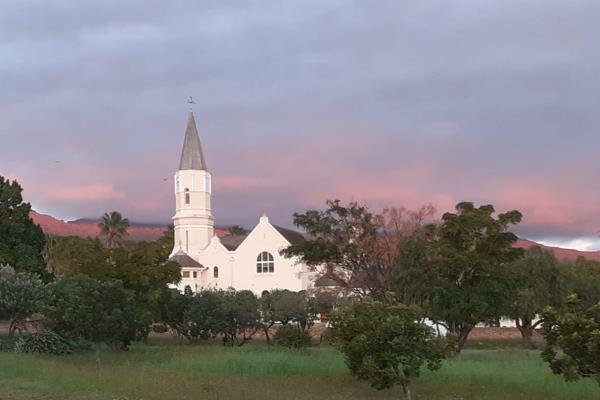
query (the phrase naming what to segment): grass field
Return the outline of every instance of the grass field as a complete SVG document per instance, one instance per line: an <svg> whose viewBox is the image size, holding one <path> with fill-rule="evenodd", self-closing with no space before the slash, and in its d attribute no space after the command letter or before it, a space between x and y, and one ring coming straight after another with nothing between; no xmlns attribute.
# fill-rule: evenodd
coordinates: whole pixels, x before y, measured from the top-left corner
<svg viewBox="0 0 600 400"><path fill-rule="evenodd" d="M103 353L103 363L100 368L95 365L93 354L78 354L59 358L0 353L0 400L42 399L46 400L93 399L127 400L178 399L324 399L398 399L399 391L375 391L366 384L351 378L339 353L327 346L314 347L308 351L286 351L255 344L240 348L224 348L218 345L180 345L156 340L146 345L134 345L129 352L118 354ZM506 349L502 350L469 350L459 358L446 362L441 370L434 373L426 372L414 384L414 399L454 400L465 399L520 399L524 400L583 399L599 399L600 388L592 382L565 383L560 377L553 376L539 358L539 353Z"/></svg>

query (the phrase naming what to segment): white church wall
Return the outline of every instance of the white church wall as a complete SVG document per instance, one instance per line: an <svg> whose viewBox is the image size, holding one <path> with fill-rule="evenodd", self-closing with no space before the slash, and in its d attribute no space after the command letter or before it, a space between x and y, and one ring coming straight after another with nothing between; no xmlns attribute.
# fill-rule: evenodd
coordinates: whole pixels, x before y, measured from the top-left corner
<svg viewBox="0 0 600 400"><path fill-rule="evenodd" d="M259 295L264 291L277 288L298 291L305 289L303 286L302 269L293 259L287 259L280 255L279 251L289 245L287 241L269 222L267 217L262 217L259 223L239 247L236 252L236 257L234 277L234 288L239 289L248 289ZM274 273L257 273L257 258L262 251L268 251L274 257Z"/></svg>

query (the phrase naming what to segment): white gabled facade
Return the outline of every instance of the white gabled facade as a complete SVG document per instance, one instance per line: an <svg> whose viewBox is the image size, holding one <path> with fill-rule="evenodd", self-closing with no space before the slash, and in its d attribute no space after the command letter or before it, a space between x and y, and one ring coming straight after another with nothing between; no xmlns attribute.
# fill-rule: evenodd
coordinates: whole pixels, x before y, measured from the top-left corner
<svg viewBox="0 0 600 400"><path fill-rule="evenodd" d="M280 255L280 251L294 242L304 240L299 233L272 225L266 215L260 218L259 222L249 234L241 236L228 236L221 238L214 235L214 220L211 210L211 176L207 169L193 114L189 113L184 143L179 170L175 173L175 200L176 204L174 220L175 242L171 258L182 265L182 279L178 287L182 291L187 285L195 291L205 288L234 288L238 290L248 289L259 295L265 290L278 289L286 289L295 291L306 290L312 287L315 275L307 266L299 263L294 259L288 259Z"/></svg>

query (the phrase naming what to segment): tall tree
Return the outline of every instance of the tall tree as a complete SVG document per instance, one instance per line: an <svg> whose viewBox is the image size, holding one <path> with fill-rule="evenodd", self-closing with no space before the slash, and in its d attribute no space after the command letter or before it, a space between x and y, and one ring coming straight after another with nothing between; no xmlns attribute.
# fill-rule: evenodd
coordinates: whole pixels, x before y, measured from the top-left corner
<svg viewBox="0 0 600 400"><path fill-rule="evenodd" d="M113 212L103 214L101 222L97 225L101 230L101 236L104 237L107 247L111 249L121 246L123 242L124 237L128 235L129 222L127 218L123 218L121 214L116 211L111 211Z"/></svg>
<svg viewBox="0 0 600 400"><path fill-rule="evenodd" d="M435 228L435 241L436 257L427 267L435 278L430 282L429 313L431 318L437 322L443 322L447 329L458 337L458 352L462 350L472 329L479 323L496 320L506 312L514 282L507 265L522 256L522 250L514 248L513 244L517 241L517 236L508 230L511 226L520 222L522 217L521 213L515 210L494 216L495 212L493 205L476 206L469 202L457 203L456 213L445 213L442 218L442 224Z"/></svg>
<svg viewBox="0 0 600 400"><path fill-rule="evenodd" d="M31 205L22 201L22 188L16 180L10 181L0 175L0 263L8 264L17 270L37 273L44 277L47 277L42 253L45 245L45 237L40 227L33 222L30 217Z"/></svg>
<svg viewBox="0 0 600 400"><path fill-rule="evenodd" d="M544 250L536 246L527 250L524 257L507 265L515 282L514 290L508 305L507 316L514 320L521 334L524 346L528 348L533 348L532 336L535 330L542 322L540 317L545 308L550 307L560 308L564 294L564 289L560 277L561 267L552 252Z"/></svg>
<svg viewBox="0 0 600 400"><path fill-rule="evenodd" d="M339 200L327 201L328 208L324 211L314 210L294 214L294 224L307 232L308 238L305 242L292 245L281 251L287 257L298 257L307 265L333 280L344 289L355 292L363 296L368 295L382 301L387 301L386 293L396 287L393 281L402 274L403 262L407 257L405 244L409 242L424 229L424 222L436 212L430 205L414 213L401 208L386 209L382 214L374 214L366 207L353 202L344 207Z"/></svg>

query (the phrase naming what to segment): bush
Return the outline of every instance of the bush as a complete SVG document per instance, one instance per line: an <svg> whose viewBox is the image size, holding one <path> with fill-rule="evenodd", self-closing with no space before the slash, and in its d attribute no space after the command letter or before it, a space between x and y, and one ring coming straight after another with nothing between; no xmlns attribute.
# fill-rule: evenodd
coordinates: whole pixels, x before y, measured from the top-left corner
<svg viewBox="0 0 600 400"><path fill-rule="evenodd" d="M14 349L14 341L15 341L13 337L1 337L0 335L0 352L12 352Z"/></svg>
<svg viewBox="0 0 600 400"><path fill-rule="evenodd" d="M274 341L276 345L289 348L305 348L311 346L311 337L309 333L303 330L296 326L290 325L284 325L279 328L276 333L274 337Z"/></svg>
<svg viewBox="0 0 600 400"><path fill-rule="evenodd" d="M43 331L38 333L28 333L21 336L16 339L14 347L14 351L18 353L44 354L59 355L69 354L73 352L73 347L70 342L63 338L53 331Z"/></svg>

